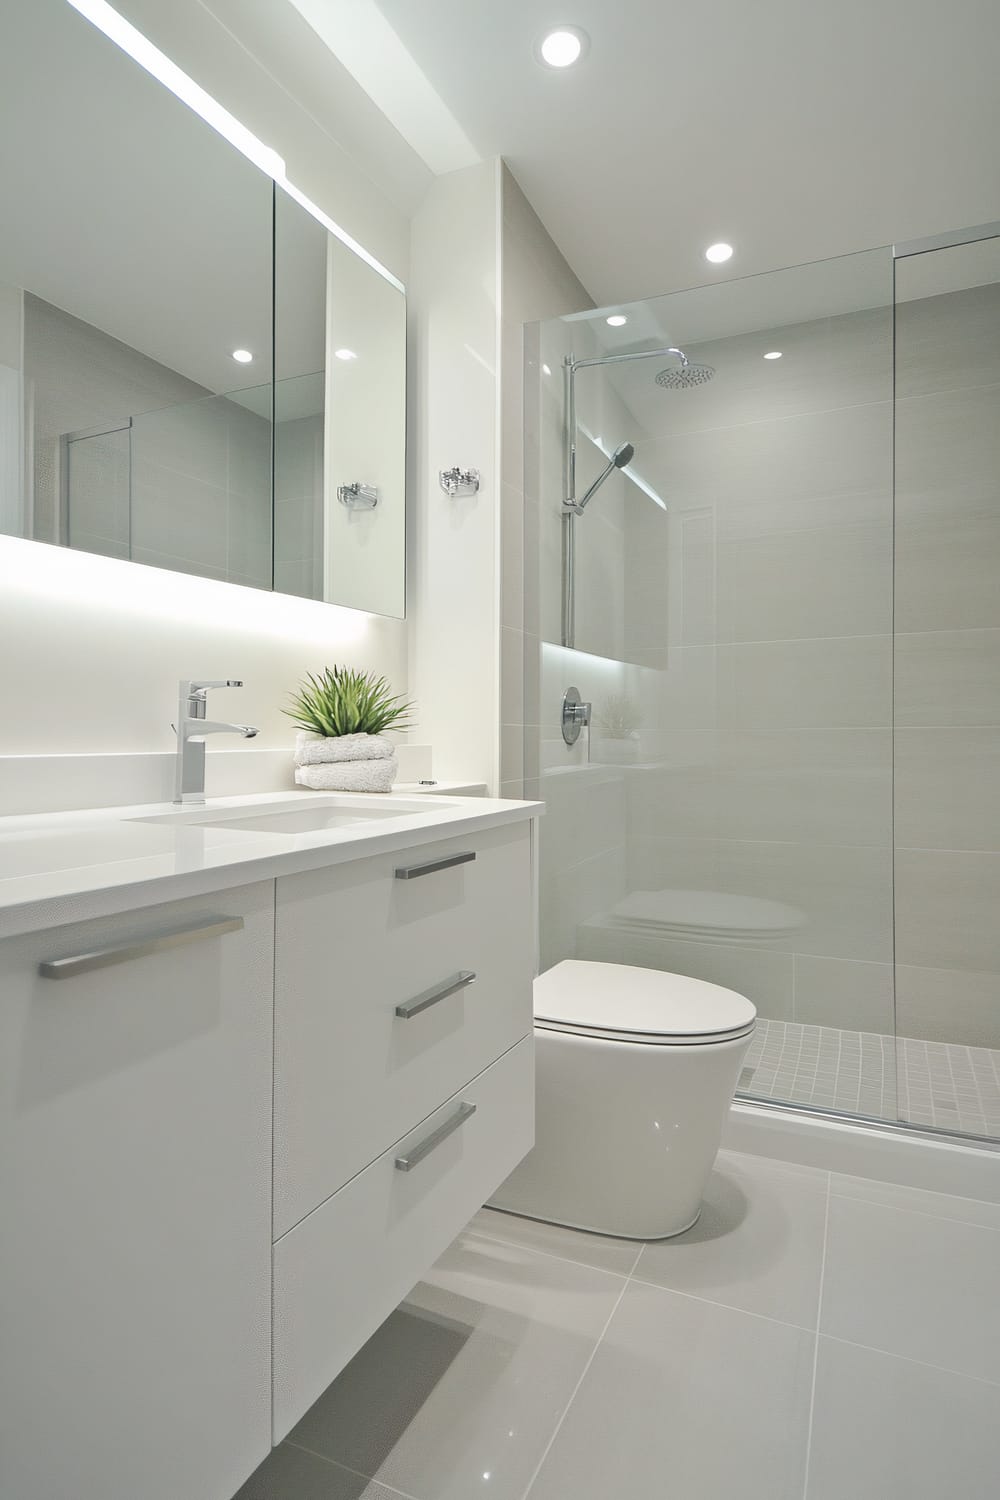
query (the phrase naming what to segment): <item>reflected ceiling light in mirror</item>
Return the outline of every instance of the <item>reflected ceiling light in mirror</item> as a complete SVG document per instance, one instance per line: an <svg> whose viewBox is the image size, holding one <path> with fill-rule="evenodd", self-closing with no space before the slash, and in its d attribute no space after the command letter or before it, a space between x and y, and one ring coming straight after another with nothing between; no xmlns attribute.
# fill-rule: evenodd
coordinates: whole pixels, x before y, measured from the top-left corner
<svg viewBox="0 0 1000 1500"><path fill-rule="evenodd" d="M562 26L546 34L536 46L536 56L546 65L554 69L562 69L571 66L579 60L586 50L589 40L586 33L576 26Z"/></svg>
<svg viewBox="0 0 1000 1500"><path fill-rule="evenodd" d="M345 347L346 348L340 348L334 351L336 359L346 362L355 360L358 356L355 352Z"/></svg>
<svg viewBox="0 0 1000 1500"><path fill-rule="evenodd" d="M285 162L277 152L266 145L109 4L104 0L68 0L72 6L218 132L269 176L280 180L285 175Z"/></svg>
<svg viewBox="0 0 1000 1500"><path fill-rule="evenodd" d="M247 364L253 361L253 353L245 348L238 348L232 351L232 357L234 361L243 364Z"/></svg>
<svg viewBox="0 0 1000 1500"><path fill-rule="evenodd" d="M279 185L332 234L400 292L406 291L400 280L288 179L285 162L278 152L264 144L245 126L110 5L106 0L68 0L69 4L156 79Z"/></svg>
<svg viewBox="0 0 1000 1500"><path fill-rule="evenodd" d="M780 359L782 356L782 351L769 351L762 356L766 360L772 361Z"/></svg>
<svg viewBox="0 0 1000 1500"><path fill-rule="evenodd" d="M716 242L705 249L705 259L714 264L720 264L729 260L734 253L732 245L725 242Z"/></svg>
<svg viewBox="0 0 1000 1500"><path fill-rule="evenodd" d="M627 321L626 315L617 314L606 317L606 323L612 327L620 327L626 325Z"/></svg>
<svg viewBox="0 0 1000 1500"><path fill-rule="evenodd" d="M551 375L551 368L547 364L543 363L542 366L542 370L545 375Z"/></svg>

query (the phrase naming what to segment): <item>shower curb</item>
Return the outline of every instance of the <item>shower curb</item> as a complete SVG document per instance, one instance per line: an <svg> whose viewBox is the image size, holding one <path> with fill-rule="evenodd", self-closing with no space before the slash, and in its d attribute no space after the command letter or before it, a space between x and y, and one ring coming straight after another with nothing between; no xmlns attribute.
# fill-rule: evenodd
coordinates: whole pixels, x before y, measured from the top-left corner
<svg viewBox="0 0 1000 1500"><path fill-rule="evenodd" d="M723 1133L722 1148L855 1176L1000 1204L1000 1146L897 1126L859 1123L810 1111L736 1102L731 1106Z"/></svg>

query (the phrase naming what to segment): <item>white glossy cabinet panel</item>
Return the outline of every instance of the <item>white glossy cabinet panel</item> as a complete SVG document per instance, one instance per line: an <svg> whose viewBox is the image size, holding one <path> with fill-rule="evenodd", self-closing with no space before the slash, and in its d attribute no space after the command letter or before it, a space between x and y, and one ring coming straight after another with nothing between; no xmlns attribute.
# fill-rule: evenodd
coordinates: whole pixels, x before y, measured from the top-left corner
<svg viewBox="0 0 1000 1500"><path fill-rule="evenodd" d="M276 915L275 1068L275 1239L291 1228L461 1086L531 1031L533 901L530 824L521 823L278 880ZM446 987L462 973L475 972L476 981L401 1019L395 1008ZM394 870L475 853L476 858L409 879L396 879Z"/></svg>
<svg viewBox="0 0 1000 1500"><path fill-rule="evenodd" d="M0 942L0 1494L7 1500L227 1500L270 1446L270 1253L271 987L273 953L273 882L264 883ZM215 915L242 918L243 927L60 980L41 977L40 962L192 927Z"/></svg>
<svg viewBox="0 0 1000 1500"><path fill-rule="evenodd" d="M533 1056L531 1039L524 1039L274 1245L274 1442L280 1441L532 1146L533 1134ZM417 1158L428 1144L432 1148L407 1172L396 1167L396 1157Z"/></svg>

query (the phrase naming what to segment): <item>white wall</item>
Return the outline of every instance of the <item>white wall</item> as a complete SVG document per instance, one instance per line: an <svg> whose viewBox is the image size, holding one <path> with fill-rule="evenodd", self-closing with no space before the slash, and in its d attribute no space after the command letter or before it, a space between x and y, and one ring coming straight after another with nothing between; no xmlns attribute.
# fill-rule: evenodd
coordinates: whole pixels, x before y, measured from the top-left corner
<svg viewBox="0 0 1000 1500"><path fill-rule="evenodd" d="M410 557L408 600L411 621L410 689L417 702L417 737L434 745L435 774L445 779L476 779L495 789L498 781L498 480L500 163L494 160L436 179L413 220L408 310L410 401L409 428ZM452 499L439 488L438 471L456 466L479 468L483 485L475 496Z"/></svg>
<svg viewBox="0 0 1000 1500"><path fill-rule="evenodd" d="M243 678L245 688L218 692L212 699L214 717L252 723L262 730L252 749L291 746L295 731L280 711L303 673L336 661L377 668L398 685L406 683L405 636L400 623L355 611L12 538L2 538L0 548L0 692L7 707L0 728L0 753L7 755L169 751L175 743L170 725L175 715L178 680L183 677ZM243 742L220 737L209 749L230 752Z"/></svg>

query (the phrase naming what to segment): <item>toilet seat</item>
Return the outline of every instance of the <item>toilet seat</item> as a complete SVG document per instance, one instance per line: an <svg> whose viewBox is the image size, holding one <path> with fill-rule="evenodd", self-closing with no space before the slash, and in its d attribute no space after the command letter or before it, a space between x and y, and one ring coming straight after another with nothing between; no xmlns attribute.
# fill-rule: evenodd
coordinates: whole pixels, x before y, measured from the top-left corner
<svg viewBox="0 0 1000 1500"><path fill-rule="evenodd" d="M638 1044L669 1046L702 1045L727 1042L746 1036L754 1029L756 1009L744 996L715 984L685 976L624 965L565 959L534 981L535 1025L544 1030Z"/></svg>

